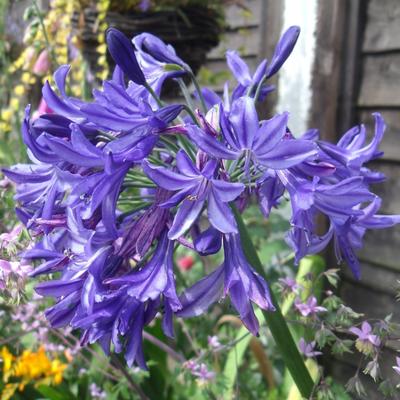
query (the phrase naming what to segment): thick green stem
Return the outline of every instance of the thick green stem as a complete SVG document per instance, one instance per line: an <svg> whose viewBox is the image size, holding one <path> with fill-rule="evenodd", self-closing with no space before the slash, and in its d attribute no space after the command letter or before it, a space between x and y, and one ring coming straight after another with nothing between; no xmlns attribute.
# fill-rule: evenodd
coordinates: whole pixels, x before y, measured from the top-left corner
<svg viewBox="0 0 400 400"><path fill-rule="evenodd" d="M312 379L294 341L288 326L282 314L279 306L273 292L271 290L271 298L276 310L273 312L263 311L263 314L272 335L282 355L284 361L299 391L304 398L309 398L312 392L314 384ZM256 271L262 276L264 276L263 267L241 216L235 206L232 206L238 226L245 255Z"/></svg>

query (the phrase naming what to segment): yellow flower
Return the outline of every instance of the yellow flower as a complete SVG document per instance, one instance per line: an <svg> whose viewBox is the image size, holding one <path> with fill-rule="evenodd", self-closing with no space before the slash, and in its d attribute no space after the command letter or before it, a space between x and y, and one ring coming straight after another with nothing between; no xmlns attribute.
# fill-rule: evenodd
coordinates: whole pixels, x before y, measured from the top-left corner
<svg viewBox="0 0 400 400"><path fill-rule="evenodd" d="M14 359L14 357L9 351L6 347L2 347L1 352L1 357L3 364L3 380L5 383L8 379L7 378L11 370L12 363Z"/></svg>
<svg viewBox="0 0 400 400"><path fill-rule="evenodd" d="M64 370L67 368L67 364L62 363L58 358L51 360L47 355L43 346L35 352L30 350L26 350L18 357L13 356L8 350L7 348L3 347L1 353L4 365L3 368L3 381L7 382L10 377L19 378L18 387L19 391L23 391L26 385L30 383L37 385L44 383L57 385L62 382ZM0 397L3 400L4 391Z"/></svg>
<svg viewBox="0 0 400 400"><path fill-rule="evenodd" d="M97 47L96 49L98 53L103 54L105 54L107 49L107 45L105 44L106 43L102 44L98 46Z"/></svg>
<svg viewBox="0 0 400 400"><path fill-rule="evenodd" d="M21 79L22 83L27 84L29 84L31 82L32 76L29 72L24 72L21 77Z"/></svg>
<svg viewBox="0 0 400 400"><path fill-rule="evenodd" d="M20 84L15 87L14 92L17 96L22 96L25 92L25 87L22 85Z"/></svg>
<svg viewBox="0 0 400 400"><path fill-rule="evenodd" d="M11 121L11 120L13 113L10 109L4 109L2 110L1 111L1 120L4 121L8 122Z"/></svg>
<svg viewBox="0 0 400 400"><path fill-rule="evenodd" d="M54 384L57 385L61 383L63 378L63 373L64 371L67 367L67 365L62 363L59 359L56 359L52 361L51 365L51 369L50 373L47 374L47 376L52 376Z"/></svg>
<svg viewBox="0 0 400 400"><path fill-rule="evenodd" d="M15 110L13 111L18 111L20 107L20 103L19 99L15 98L12 98L10 101L10 105L11 109Z"/></svg>

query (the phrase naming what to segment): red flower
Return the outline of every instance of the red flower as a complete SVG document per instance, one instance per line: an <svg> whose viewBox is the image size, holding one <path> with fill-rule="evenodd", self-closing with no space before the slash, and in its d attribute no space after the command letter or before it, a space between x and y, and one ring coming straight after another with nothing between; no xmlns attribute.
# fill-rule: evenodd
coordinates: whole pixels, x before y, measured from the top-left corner
<svg viewBox="0 0 400 400"><path fill-rule="evenodd" d="M180 258L177 260L177 264L181 270L186 271L190 270L192 267L194 263L194 259L192 256L188 255L189 256L184 256Z"/></svg>

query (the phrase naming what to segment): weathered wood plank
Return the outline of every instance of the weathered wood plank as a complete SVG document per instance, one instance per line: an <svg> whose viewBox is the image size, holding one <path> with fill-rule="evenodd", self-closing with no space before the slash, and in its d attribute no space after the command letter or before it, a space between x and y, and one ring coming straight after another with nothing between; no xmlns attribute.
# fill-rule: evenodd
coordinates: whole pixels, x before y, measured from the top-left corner
<svg viewBox="0 0 400 400"><path fill-rule="evenodd" d="M311 86L313 93L308 126L318 127L324 136L324 139L331 139L337 136L337 115L339 104L339 98L341 82L343 40L345 28L346 14L348 10L348 1L343 7L343 2L336 0L319 2L317 19L316 42L316 55L312 73L312 82Z"/></svg>
<svg viewBox="0 0 400 400"><path fill-rule="evenodd" d="M363 77L358 102L358 106L396 106L400 107L400 52L397 54L389 54L371 55L365 56L363 64Z"/></svg>
<svg viewBox="0 0 400 400"><path fill-rule="evenodd" d="M361 355L357 352L353 354L346 353L340 357L338 356L332 357L332 362L331 364L330 373L335 379L344 384L355 375ZM352 393L351 395L351 399L356 400L384 400L382 393L378 390L378 386L371 377L360 373L359 377L366 390L366 396L359 397ZM384 377L390 378L397 383L398 377L392 367L392 366L396 364L395 358L397 353L388 349L384 349L380 356L380 371ZM392 397L384 397L387 399L395 399Z"/></svg>
<svg viewBox="0 0 400 400"><path fill-rule="evenodd" d="M387 314L393 314L393 321L400 321L400 308L392 295L373 292L369 289L353 283L343 281L341 285L340 290L340 295L345 304L350 304L353 309L357 312L365 314L369 318L383 319Z"/></svg>
<svg viewBox="0 0 400 400"><path fill-rule="evenodd" d="M225 17L226 23L229 29L235 29L243 27L256 26L260 25L261 19L261 14L262 2L265 0L246 0L244 3L246 9L243 9L237 6L233 5L229 6L226 10Z"/></svg>
<svg viewBox="0 0 400 400"><path fill-rule="evenodd" d="M400 214L400 166L394 163L387 163L382 161L378 162L370 163L369 167L374 170L384 173L386 177L386 181L382 183L378 184L372 186L372 190L379 196L382 198L382 207L380 212L386 214Z"/></svg>
<svg viewBox="0 0 400 400"><path fill-rule="evenodd" d="M368 231L365 236L364 246L358 255L360 260L367 262L369 262L399 271L400 269L400 226L395 226L395 227L378 230Z"/></svg>
<svg viewBox="0 0 400 400"><path fill-rule="evenodd" d="M388 269L383 269L382 267L375 265L369 263L363 262L361 268L361 281L357 281L353 276L349 268L343 267L343 274L346 280L354 284L358 284L358 282L363 286L367 288L370 288L375 291L379 291L387 294L392 296L396 295L400 287L398 282L400 279L400 271L396 271Z"/></svg>
<svg viewBox="0 0 400 400"><path fill-rule="evenodd" d="M331 360L330 365L330 374L335 380L344 384L351 378L356 374L357 368L353 363L350 364L340 359L335 358ZM368 377L363 374L360 374L360 378L362 383L368 394L368 397L360 397L353 393L351 393L351 399L356 400L382 400L382 394L377 390L377 386L372 379Z"/></svg>
<svg viewBox="0 0 400 400"><path fill-rule="evenodd" d="M235 31L227 31L221 36L219 45L212 50L207 56L207 58L212 60L217 59L221 59L225 58L225 54L227 50L237 50L241 56L256 56L259 54L260 44L260 32L258 27L251 27L249 28L243 28L239 30Z"/></svg>
<svg viewBox="0 0 400 400"><path fill-rule="evenodd" d="M400 111L380 111L384 119L386 124L386 128L385 135L381 143L380 149L384 152L382 159L387 160L396 161L400 161ZM371 139L374 133L374 119L370 111L363 110L359 112L359 117L360 121L366 125L368 138Z"/></svg>
<svg viewBox="0 0 400 400"><path fill-rule="evenodd" d="M367 15L367 22L363 46L363 51L368 52L375 52L393 50L400 50L400 9L398 0L370 0L368 4Z"/></svg>

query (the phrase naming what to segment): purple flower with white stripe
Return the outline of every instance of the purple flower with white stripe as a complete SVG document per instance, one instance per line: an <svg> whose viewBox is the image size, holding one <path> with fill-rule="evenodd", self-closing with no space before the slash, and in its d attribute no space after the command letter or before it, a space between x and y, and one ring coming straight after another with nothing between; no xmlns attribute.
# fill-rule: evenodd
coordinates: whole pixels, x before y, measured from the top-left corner
<svg viewBox="0 0 400 400"><path fill-rule="evenodd" d="M189 125L187 128L190 139L200 147L203 151L217 159L232 160L244 159L244 169L248 174L252 164L261 166L276 170L285 169L292 167L316 155L318 150L314 142L302 139L285 139L288 117L287 113L279 114L269 120L259 122L253 98L247 97L241 97L234 102L228 117L221 109L220 116L220 122L222 134L222 141L210 135L195 125Z"/></svg>
<svg viewBox="0 0 400 400"><path fill-rule="evenodd" d="M227 203L233 201L241 194L245 187L242 183L236 183L220 180L216 178L217 172L217 162L214 160L209 160L200 168L197 167L186 153L181 150L176 154L176 162L177 172L172 171L163 167L159 167L153 166L146 161L143 164L143 170L156 184L165 189L169 190L176 191L174 195L159 206L164 207L172 207L180 204L172 225L167 236L171 239L176 239L185 234L200 214L206 201L207 201L208 218L213 227L223 233L230 233L237 232L236 223Z"/></svg>

